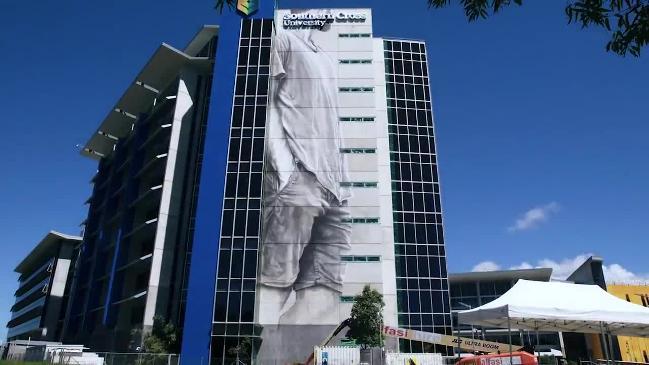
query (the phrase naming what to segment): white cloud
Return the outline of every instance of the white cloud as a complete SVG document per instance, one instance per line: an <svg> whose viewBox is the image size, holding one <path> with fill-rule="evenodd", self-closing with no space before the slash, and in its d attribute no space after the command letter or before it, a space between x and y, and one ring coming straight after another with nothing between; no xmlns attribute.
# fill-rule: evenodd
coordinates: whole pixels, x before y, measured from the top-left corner
<svg viewBox="0 0 649 365"><path fill-rule="evenodd" d="M542 259L533 264L525 262L509 267L509 270L541 268L552 268L552 278L560 280L564 280L588 259L592 254L579 254L572 258L566 258L559 260L547 259ZM603 266L604 276L608 284L619 283L649 283L649 273L645 274L635 273L616 263ZM481 271L494 271L503 269L502 265L492 261L484 261L474 266L472 271L476 272Z"/></svg>
<svg viewBox="0 0 649 365"><path fill-rule="evenodd" d="M552 268L553 270L552 276L557 279L564 280L571 274L591 256L591 254L582 254L576 256L573 258L565 258L557 261L550 259L543 259L538 261L536 267L545 267Z"/></svg>
<svg viewBox="0 0 649 365"><path fill-rule="evenodd" d="M479 263L473 267L472 271L474 272L478 272L495 271L501 270L501 266L492 261L485 261Z"/></svg>
<svg viewBox="0 0 649 365"><path fill-rule="evenodd" d="M645 274L639 275L634 273L630 271L618 264L613 264L609 266L604 266L604 273L607 283L625 283L629 284L634 283L645 284L649 283L649 274Z"/></svg>
<svg viewBox="0 0 649 365"><path fill-rule="evenodd" d="M515 270L530 269L534 268L534 266L527 262L522 262L521 264L510 267L510 270Z"/></svg>
<svg viewBox="0 0 649 365"><path fill-rule="evenodd" d="M531 229L536 227L542 223L548 220L551 215L559 211L560 207L557 202L550 202L550 203L540 206L535 207L531 209L524 213L521 217L516 220L514 224L506 229L510 232L522 231Z"/></svg>

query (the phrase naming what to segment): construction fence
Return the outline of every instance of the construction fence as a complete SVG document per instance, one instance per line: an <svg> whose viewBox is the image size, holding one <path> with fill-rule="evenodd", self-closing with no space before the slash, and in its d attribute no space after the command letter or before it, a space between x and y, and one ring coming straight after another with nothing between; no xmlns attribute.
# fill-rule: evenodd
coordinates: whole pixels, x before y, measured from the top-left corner
<svg viewBox="0 0 649 365"><path fill-rule="evenodd" d="M179 365L179 354L160 354L138 353L96 353L104 360L103 365Z"/></svg>

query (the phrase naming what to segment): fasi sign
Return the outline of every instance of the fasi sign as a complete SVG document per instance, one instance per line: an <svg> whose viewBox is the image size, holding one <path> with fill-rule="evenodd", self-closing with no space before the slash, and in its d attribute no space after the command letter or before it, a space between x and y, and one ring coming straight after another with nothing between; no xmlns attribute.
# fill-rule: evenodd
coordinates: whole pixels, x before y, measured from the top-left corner
<svg viewBox="0 0 649 365"><path fill-rule="evenodd" d="M475 365L521 365L523 362L521 356L503 356L499 357L485 358L480 358L480 363Z"/></svg>
<svg viewBox="0 0 649 365"><path fill-rule="evenodd" d="M431 343L454 347L459 347L467 350L485 352L508 352L511 345L494 342L445 335L408 329L397 328L388 326L383 326L383 332L384 336L406 339ZM516 350L521 347L515 346L511 349Z"/></svg>

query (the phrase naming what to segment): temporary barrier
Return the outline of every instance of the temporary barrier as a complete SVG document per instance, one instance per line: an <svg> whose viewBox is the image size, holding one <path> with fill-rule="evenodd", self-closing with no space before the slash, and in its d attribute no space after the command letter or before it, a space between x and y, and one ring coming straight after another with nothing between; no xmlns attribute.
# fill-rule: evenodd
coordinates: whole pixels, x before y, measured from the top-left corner
<svg viewBox="0 0 649 365"><path fill-rule="evenodd" d="M316 346L314 349L315 359L315 365L360 365L360 347L339 347L335 346L321 347Z"/></svg>
<svg viewBox="0 0 649 365"><path fill-rule="evenodd" d="M444 365L443 357L439 354L435 353L385 353L385 365Z"/></svg>

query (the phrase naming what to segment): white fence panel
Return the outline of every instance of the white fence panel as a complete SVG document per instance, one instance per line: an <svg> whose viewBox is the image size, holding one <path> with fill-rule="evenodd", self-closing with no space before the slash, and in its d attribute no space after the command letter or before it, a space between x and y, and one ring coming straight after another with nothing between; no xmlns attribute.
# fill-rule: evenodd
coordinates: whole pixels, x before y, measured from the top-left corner
<svg viewBox="0 0 649 365"><path fill-rule="evenodd" d="M315 347L314 351L315 355L315 365L360 365L360 348L356 347L339 347L331 346L329 347Z"/></svg>
<svg viewBox="0 0 649 365"><path fill-rule="evenodd" d="M445 365L443 358L440 354L434 353L385 353L385 365Z"/></svg>

